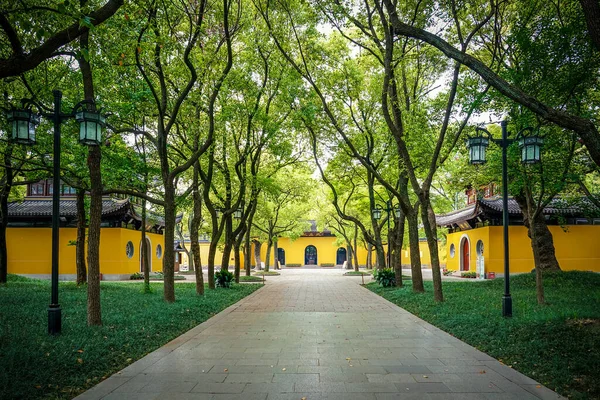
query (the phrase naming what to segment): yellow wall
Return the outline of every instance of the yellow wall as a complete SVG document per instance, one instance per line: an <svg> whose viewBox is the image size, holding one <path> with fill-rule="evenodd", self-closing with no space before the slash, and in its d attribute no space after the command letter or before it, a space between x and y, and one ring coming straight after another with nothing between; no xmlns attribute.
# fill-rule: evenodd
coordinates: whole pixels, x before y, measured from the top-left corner
<svg viewBox="0 0 600 400"><path fill-rule="evenodd" d="M594 225L572 225L567 227L567 233L559 226L549 226L554 242L558 262L563 270L587 270L600 272L600 246L598 246L598 237L600 237L600 226ZM482 240L484 246L483 257L484 255L485 272L503 273L504 265L503 230L501 226L490 226L449 234L447 240L447 269L456 271L460 270L461 237L469 238L470 246L470 271L475 271L477 258L476 249L477 240ZM509 247L510 269L511 273L530 272L534 267L533 255L531 247L531 242L527 234L527 229L523 226L509 226ZM456 249L454 257L450 257L450 247L453 243Z"/></svg>
<svg viewBox="0 0 600 400"><path fill-rule="evenodd" d="M18 274L47 275L51 273L51 228L7 228L8 272ZM130 274L140 271L140 232L121 228L101 228L100 255L100 271L103 275ZM76 228L61 228L59 238L59 271L60 275L76 274L75 252L76 246L69 246L68 242L76 240ZM159 243L164 253L164 236L152 233L146 233L151 245L151 267L152 271L162 270L162 258L157 258L156 248ZM128 258L126 254L126 243L131 240L134 245L134 253L132 258Z"/></svg>
<svg viewBox="0 0 600 400"><path fill-rule="evenodd" d="M205 268L208 263L208 258L210 243L204 242L200 242L200 251L201 263ZM221 250L218 246L215 255L215 265L220 266L222 262L222 258L223 254ZM189 266L189 261L188 257L186 253L182 251L181 254L182 258L181 265L185 265ZM234 254L233 249L230 255L229 265L234 267L235 263ZM244 258L243 252L240 252L240 261L243 268ZM191 246L189 242L185 242L186 249L191 252Z"/></svg>
<svg viewBox="0 0 600 400"><path fill-rule="evenodd" d="M431 268L431 258L429 249L428 245L426 241L420 241L419 244L421 262L422 268ZM402 250L401 259L402 265L411 265L410 254L410 250L408 247ZM440 260L440 264L443 265L446 263L446 247L440 244L438 246L438 255Z"/></svg>
<svg viewBox="0 0 600 400"><path fill-rule="evenodd" d="M337 249L344 246L339 246L335 245L337 237L300 237L293 241L288 238L280 238L277 246L285 251L285 258L286 264L297 264L304 265L305 250L307 246L312 245L316 247L317 251L317 265L326 264L336 264ZM367 252L364 248L360 247L357 252L358 259L360 265L366 265ZM261 247L261 260L266 263L266 256L267 246L264 242ZM270 264L273 265L273 251L271 248Z"/></svg>

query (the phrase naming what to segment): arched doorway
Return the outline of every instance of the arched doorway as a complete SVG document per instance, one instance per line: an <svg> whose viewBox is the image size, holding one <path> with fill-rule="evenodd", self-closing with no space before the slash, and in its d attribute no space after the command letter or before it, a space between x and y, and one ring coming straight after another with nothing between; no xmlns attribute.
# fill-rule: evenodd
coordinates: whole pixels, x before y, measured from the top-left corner
<svg viewBox="0 0 600 400"><path fill-rule="evenodd" d="M342 265L346 260L347 262L347 252L345 248L340 247L340 248L337 249L336 258L336 265Z"/></svg>
<svg viewBox="0 0 600 400"><path fill-rule="evenodd" d="M148 263L148 267L150 272L152 271L152 246L150 241L148 237L146 237L146 246ZM140 250L139 252L140 256L139 258L140 272L144 274L144 270L142 262L142 240L140 240L140 244L139 246Z"/></svg>
<svg viewBox="0 0 600 400"><path fill-rule="evenodd" d="M280 265L286 265L285 262L285 250L281 248L278 248L278 261Z"/></svg>
<svg viewBox="0 0 600 400"><path fill-rule="evenodd" d="M469 271L470 267L470 242L468 236L464 235L461 239L460 248L460 271Z"/></svg>
<svg viewBox="0 0 600 400"><path fill-rule="evenodd" d="M305 265L317 265L317 250L315 246L311 245L310 245L305 248Z"/></svg>

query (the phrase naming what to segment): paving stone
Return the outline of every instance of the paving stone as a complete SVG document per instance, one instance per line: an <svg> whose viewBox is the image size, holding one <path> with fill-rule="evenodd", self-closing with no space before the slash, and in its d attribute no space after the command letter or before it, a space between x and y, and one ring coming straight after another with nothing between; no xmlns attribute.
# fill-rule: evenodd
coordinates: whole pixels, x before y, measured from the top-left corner
<svg viewBox="0 0 600 400"><path fill-rule="evenodd" d="M555 393L479 351L385 300L360 286L361 277L343 277L340 270L308 271L284 270L280 276L269 279L266 285L258 291L143 358L78 397L79 400L120 399L181 399L186 400L225 399L331 399L382 400L386 399L453 400L503 400L556 399L560 397Z"/></svg>

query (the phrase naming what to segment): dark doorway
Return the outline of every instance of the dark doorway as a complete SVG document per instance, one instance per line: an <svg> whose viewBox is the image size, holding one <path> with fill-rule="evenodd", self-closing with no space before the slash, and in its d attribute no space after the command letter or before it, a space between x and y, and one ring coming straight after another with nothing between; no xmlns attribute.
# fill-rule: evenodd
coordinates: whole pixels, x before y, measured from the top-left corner
<svg viewBox="0 0 600 400"><path fill-rule="evenodd" d="M305 265L317 265L317 250L315 246L311 245L310 245L306 247L305 252Z"/></svg>
<svg viewBox="0 0 600 400"><path fill-rule="evenodd" d="M462 260L461 271L469 271L470 269L470 249L469 242L466 238L464 239L463 240L462 247L461 252L462 250Z"/></svg>
<svg viewBox="0 0 600 400"><path fill-rule="evenodd" d="M338 248L336 256L336 265L342 265L346 260L347 262L347 252L345 248Z"/></svg>
<svg viewBox="0 0 600 400"><path fill-rule="evenodd" d="M286 265L285 262L285 250L281 248L278 248L278 260L280 265Z"/></svg>

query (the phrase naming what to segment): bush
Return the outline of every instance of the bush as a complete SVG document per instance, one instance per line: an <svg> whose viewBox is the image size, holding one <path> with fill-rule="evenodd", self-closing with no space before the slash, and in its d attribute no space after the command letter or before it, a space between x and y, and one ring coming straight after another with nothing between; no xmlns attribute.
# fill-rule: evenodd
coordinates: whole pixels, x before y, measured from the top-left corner
<svg viewBox="0 0 600 400"><path fill-rule="evenodd" d="M300 264L293 263L291 264L285 264L285 267L288 268L298 268L303 266Z"/></svg>
<svg viewBox="0 0 600 400"><path fill-rule="evenodd" d="M230 288L234 279L234 275L230 272L226 270L220 270L215 273L215 282L217 287Z"/></svg>
<svg viewBox="0 0 600 400"><path fill-rule="evenodd" d="M443 275L446 276L452 275L455 271L454 270L450 270L444 269L443 271Z"/></svg>
<svg viewBox="0 0 600 400"><path fill-rule="evenodd" d="M382 269L374 269L373 274L374 280L378 282L381 286L386 287L390 287L395 286L395 271L391 268L384 268Z"/></svg>
<svg viewBox="0 0 600 400"><path fill-rule="evenodd" d="M323 263L319 266L324 267L333 267L336 266L332 263Z"/></svg>
<svg viewBox="0 0 600 400"><path fill-rule="evenodd" d="M461 277L466 278L476 278L476 272L462 272L461 275Z"/></svg>
<svg viewBox="0 0 600 400"><path fill-rule="evenodd" d="M144 278L142 274L138 272L135 273L130 276L131 281L132 280L140 280Z"/></svg>

